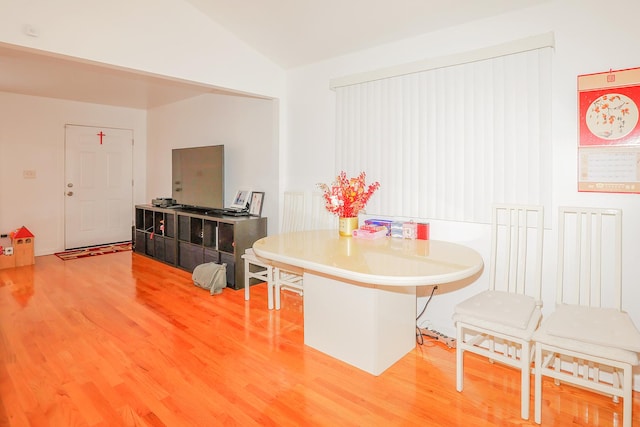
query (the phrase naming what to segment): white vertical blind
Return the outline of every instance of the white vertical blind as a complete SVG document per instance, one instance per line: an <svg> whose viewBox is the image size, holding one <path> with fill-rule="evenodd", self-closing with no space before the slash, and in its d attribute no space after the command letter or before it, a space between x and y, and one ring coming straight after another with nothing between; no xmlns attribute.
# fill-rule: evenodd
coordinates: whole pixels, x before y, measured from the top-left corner
<svg viewBox="0 0 640 427"><path fill-rule="evenodd" d="M380 180L381 187L368 204L366 212L382 215L480 222L489 222L492 203L543 204L550 208L551 188L551 48L547 47L488 59L335 88L336 92L336 167L352 176L362 171L367 172L367 181Z"/></svg>

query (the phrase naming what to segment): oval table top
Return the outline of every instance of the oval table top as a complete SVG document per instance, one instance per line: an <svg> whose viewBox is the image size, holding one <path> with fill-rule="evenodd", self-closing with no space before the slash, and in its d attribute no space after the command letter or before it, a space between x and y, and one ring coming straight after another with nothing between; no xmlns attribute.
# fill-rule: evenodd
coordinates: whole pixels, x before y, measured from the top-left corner
<svg viewBox="0 0 640 427"><path fill-rule="evenodd" d="M253 248L257 256L272 262L290 265L307 270L322 273L336 277L374 285L411 286L432 285L448 283L467 278L480 271L484 265L482 257L477 251L460 244L436 240L417 240L386 237L372 240L340 236L337 230L313 230L287 233L265 237L255 242Z"/></svg>

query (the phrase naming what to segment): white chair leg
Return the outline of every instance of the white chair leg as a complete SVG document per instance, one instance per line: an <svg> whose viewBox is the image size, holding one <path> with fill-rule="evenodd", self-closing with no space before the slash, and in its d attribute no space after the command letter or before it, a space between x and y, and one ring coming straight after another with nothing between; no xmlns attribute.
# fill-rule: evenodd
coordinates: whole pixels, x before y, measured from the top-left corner
<svg viewBox="0 0 640 427"><path fill-rule="evenodd" d="M268 267L266 272L267 278L267 283L266 281L267 286L268 300L268 309L271 310L274 308L274 279L273 272L274 268Z"/></svg>
<svg viewBox="0 0 640 427"><path fill-rule="evenodd" d="M249 269L250 264L245 258L244 263L244 293L245 299L247 302L250 298L250 267Z"/></svg>
<svg viewBox="0 0 640 427"><path fill-rule="evenodd" d="M540 343L535 343L535 349L534 388L534 420L536 424L541 424L541 416L542 394L542 347Z"/></svg>
<svg viewBox="0 0 640 427"><path fill-rule="evenodd" d="M523 343L521 350L521 364L522 362L521 371L521 418L525 420L529 420L530 404L530 387L531 363L530 343Z"/></svg>
<svg viewBox="0 0 640 427"><path fill-rule="evenodd" d="M456 340L457 344L456 349L456 390L461 393L463 389L464 377L463 367L464 369L463 356L464 358L462 345L464 337L463 336L463 329L462 325L458 322L457 329L457 335Z"/></svg>
<svg viewBox="0 0 640 427"><path fill-rule="evenodd" d="M281 273L279 268L275 268L274 275L275 289L274 287L275 304L275 308L276 310L280 310L281 306L281 296L280 279L280 275Z"/></svg>
<svg viewBox="0 0 640 427"><path fill-rule="evenodd" d="M620 388L620 381L621 371L618 369L614 369L613 376L613 384L614 388ZM615 404L619 403L619 397L615 394L612 399Z"/></svg>
<svg viewBox="0 0 640 427"><path fill-rule="evenodd" d="M623 374L623 427L632 427L632 413L633 403L632 396L633 378L631 366L627 365L624 369Z"/></svg>
<svg viewBox="0 0 640 427"><path fill-rule="evenodd" d="M559 374L561 365L561 361L559 356L554 356L554 368L557 374ZM558 378L554 378L554 384L557 386L561 385L560 384L560 380Z"/></svg>

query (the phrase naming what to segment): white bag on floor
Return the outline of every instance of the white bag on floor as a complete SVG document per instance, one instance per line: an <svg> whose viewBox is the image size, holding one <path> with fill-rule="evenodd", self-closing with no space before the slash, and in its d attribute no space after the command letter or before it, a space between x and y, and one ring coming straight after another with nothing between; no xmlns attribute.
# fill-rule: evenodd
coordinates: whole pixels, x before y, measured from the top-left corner
<svg viewBox="0 0 640 427"><path fill-rule="evenodd" d="M226 275L226 263L220 264L211 262L198 265L194 269L192 276L195 285L202 288L209 290L211 295L221 294L223 288L227 286Z"/></svg>

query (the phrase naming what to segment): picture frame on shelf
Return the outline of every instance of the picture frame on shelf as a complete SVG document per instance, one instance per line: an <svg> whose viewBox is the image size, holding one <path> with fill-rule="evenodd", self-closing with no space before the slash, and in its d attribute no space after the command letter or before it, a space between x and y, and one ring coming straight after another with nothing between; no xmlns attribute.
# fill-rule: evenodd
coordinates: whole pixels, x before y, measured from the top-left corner
<svg viewBox="0 0 640 427"><path fill-rule="evenodd" d="M247 190L239 190L234 198L233 202L230 207L234 209L238 209L242 210L247 209L248 204L250 200L249 199L251 192Z"/></svg>
<svg viewBox="0 0 640 427"><path fill-rule="evenodd" d="M251 196L251 201L249 211L250 216L261 216L262 208L263 208L264 192L253 192Z"/></svg>

